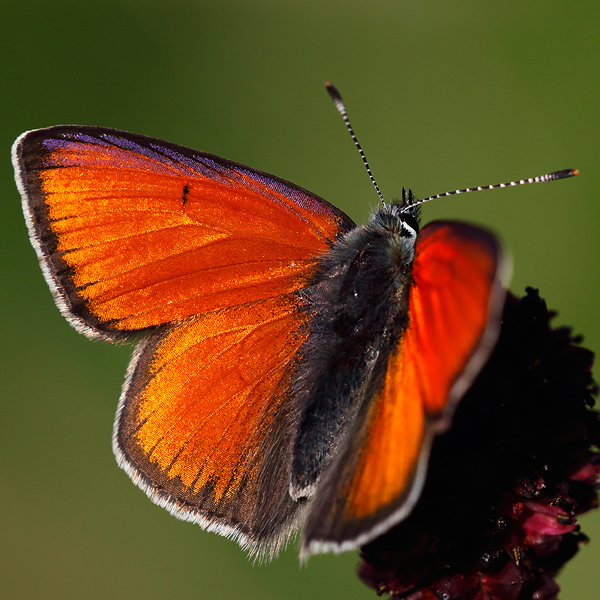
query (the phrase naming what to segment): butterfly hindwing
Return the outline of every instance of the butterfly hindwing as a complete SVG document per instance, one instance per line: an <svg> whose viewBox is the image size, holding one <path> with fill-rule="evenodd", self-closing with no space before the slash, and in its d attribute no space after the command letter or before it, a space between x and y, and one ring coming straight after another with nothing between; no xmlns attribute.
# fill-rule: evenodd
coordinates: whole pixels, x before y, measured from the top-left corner
<svg viewBox="0 0 600 600"><path fill-rule="evenodd" d="M142 344L130 368L130 378L124 389L115 425L114 448L119 462L152 499L180 518L198 523L203 527L234 538L253 550L262 550L268 542L272 544L271 552L284 540L302 503L293 502L288 493L291 438L282 427L281 415L287 401L290 365L305 336L302 330L303 314L297 310L297 299L292 295L209 313L156 333Z"/></svg>
<svg viewBox="0 0 600 600"><path fill-rule="evenodd" d="M340 551L355 548L373 539L407 516L417 500L421 490L433 437L447 428L456 405L489 355L499 331L499 317L504 295L502 283L505 267L498 242L493 235L479 228L460 223L436 222L425 226L419 236L412 271L413 280L408 301L408 325L395 346L390 349L384 375L379 386L363 403L331 466L324 476L309 510L304 530L303 550L305 554L329 550Z"/></svg>

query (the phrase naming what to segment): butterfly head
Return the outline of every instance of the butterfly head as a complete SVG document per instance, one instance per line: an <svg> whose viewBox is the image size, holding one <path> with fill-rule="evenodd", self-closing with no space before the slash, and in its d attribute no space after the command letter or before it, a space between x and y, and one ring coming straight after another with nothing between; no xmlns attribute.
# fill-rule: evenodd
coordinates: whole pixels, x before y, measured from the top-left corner
<svg viewBox="0 0 600 600"><path fill-rule="evenodd" d="M400 216L402 227L404 232L403 237L412 237L415 241L420 229L420 207L417 202L416 198L410 188L409 188L407 193L406 187L402 187L402 197L400 202L396 202L400 209Z"/></svg>
<svg viewBox="0 0 600 600"><path fill-rule="evenodd" d="M387 240L384 245L388 250L392 264L410 266L414 260L416 244L420 229L420 210L418 206L412 206L403 193L403 198L382 206L373 214L370 225L378 238ZM412 198L412 192L409 192L409 197Z"/></svg>

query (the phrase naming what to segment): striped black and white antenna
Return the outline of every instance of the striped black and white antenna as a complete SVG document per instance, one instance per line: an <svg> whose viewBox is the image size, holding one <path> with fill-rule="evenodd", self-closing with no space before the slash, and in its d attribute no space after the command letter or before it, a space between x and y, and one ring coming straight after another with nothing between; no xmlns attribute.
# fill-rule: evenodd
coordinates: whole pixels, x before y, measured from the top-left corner
<svg viewBox="0 0 600 600"><path fill-rule="evenodd" d="M456 190L434 195L423 199L415 200L411 189L408 190L408 197L404 187L402 191L403 211L407 211L416 206L439 198L482 190L487 190L518 186L526 184L544 182L558 180L578 175L580 170L574 169L564 169L547 174L535 177L496 184ZM370 179L383 205L385 206L385 202L382 194L373 176L365 155L351 126L343 100L337 88L328 81L325 85L328 92L341 115L354 143L358 150L365 166Z"/></svg>
<svg viewBox="0 0 600 600"><path fill-rule="evenodd" d="M326 82L325 86L335 105L338 111L341 115L355 145L359 152L365 166L370 179L376 191L383 206L385 206L385 202L382 194L373 176L364 152L361 147L352 127L341 95L335 86L330 82Z"/></svg>
<svg viewBox="0 0 600 600"><path fill-rule="evenodd" d="M574 176L579 175L579 170L575 169L564 169L540 176L497 184L470 188L466 188L443 193L434 195L427 198L416 200L411 200L409 195L409 200L406 206L402 210L404 211L429 201L448 196L477 191L517 186L526 184L551 181L563 179Z"/></svg>

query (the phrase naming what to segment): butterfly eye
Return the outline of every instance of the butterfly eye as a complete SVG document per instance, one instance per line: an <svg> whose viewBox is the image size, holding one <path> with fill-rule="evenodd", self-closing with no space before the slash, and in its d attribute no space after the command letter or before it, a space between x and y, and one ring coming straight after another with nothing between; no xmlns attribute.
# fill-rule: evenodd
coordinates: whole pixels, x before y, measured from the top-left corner
<svg viewBox="0 0 600 600"><path fill-rule="evenodd" d="M403 213L401 220L401 227L402 225L401 236L403 237L415 239L419 231L419 226L417 220L411 215L407 213Z"/></svg>

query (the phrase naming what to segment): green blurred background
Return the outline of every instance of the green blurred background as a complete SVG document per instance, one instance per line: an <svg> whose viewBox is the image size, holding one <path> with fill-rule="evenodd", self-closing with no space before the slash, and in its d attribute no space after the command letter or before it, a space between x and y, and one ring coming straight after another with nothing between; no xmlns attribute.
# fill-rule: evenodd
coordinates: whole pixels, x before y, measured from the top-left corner
<svg viewBox="0 0 600 600"><path fill-rule="evenodd" d="M234 543L177 520L151 503L115 464L110 445L113 416L131 349L90 342L67 325L54 305L27 238L9 159L10 144L24 130L64 123L101 125L129 130L208 151L294 181L343 208L357 221L364 221L378 201L350 140L322 85L329 78L342 90L355 127L385 197L397 196L404 184L423 196L467 186L489 184L575 166L582 171L577 179L437 201L425 207L425 218L464 218L497 230L515 256L514 291L534 285L559 313L556 323L571 324L597 353L600 349L599 133L600 5L597 0L465 1L402 0L374 2L321 0L187 1L122 0L33 2L4 0L0 5L0 149L2 293L0 559L0 597L13 599L202 598L375 598L354 576L357 554L316 557L300 569L295 546L268 566L252 566ZM592 540L560 577L563 600L598 600L600 585L600 512L581 521Z"/></svg>

